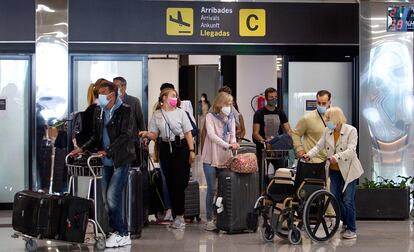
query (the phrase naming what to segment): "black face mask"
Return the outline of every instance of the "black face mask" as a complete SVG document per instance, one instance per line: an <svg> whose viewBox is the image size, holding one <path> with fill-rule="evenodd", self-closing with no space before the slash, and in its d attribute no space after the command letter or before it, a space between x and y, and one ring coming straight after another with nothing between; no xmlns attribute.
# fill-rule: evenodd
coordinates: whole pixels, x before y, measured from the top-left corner
<svg viewBox="0 0 414 252"><path fill-rule="evenodd" d="M276 106L277 104L277 99L273 99L271 100L267 100L267 105L272 106Z"/></svg>

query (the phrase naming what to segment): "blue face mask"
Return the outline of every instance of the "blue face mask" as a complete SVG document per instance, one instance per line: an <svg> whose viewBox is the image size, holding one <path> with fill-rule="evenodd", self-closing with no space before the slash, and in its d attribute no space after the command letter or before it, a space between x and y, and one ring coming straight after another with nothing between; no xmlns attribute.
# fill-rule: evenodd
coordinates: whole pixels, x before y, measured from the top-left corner
<svg viewBox="0 0 414 252"><path fill-rule="evenodd" d="M317 110L319 113L324 114L326 112L327 108L324 106L317 105Z"/></svg>
<svg viewBox="0 0 414 252"><path fill-rule="evenodd" d="M332 121L328 121L327 123L326 121L326 125L329 129L334 130L336 127L336 123L335 125Z"/></svg>
<svg viewBox="0 0 414 252"><path fill-rule="evenodd" d="M107 100L107 95L102 95L100 93L98 98L99 100L99 105L103 108L107 106L109 102L108 98Z"/></svg>

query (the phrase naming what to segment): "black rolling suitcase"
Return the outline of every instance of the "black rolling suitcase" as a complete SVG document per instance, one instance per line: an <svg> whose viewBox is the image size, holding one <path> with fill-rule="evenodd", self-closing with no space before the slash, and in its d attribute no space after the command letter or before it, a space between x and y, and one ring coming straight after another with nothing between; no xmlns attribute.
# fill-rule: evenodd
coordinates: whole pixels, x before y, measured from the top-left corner
<svg viewBox="0 0 414 252"><path fill-rule="evenodd" d="M199 185L198 181L194 180L190 180L187 187L185 191L185 209L184 218L186 219L190 219L192 222L195 218L199 223L200 219L200 198Z"/></svg>
<svg viewBox="0 0 414 252"><path fill-rule="evenodd" d="M244 174L240 173L236 173L227 169L220 172L218 176L218 193L216 203L221 203L221 207L217 207L217 218L216 223L217 229L224 231L230 234L233 233L240 233L249 230L248 225L248 215L252 210L259 195L259 173L250 173Z"/></svg>
<svg viewBox="0 0 414 252"><path fill-rule="evenodd" d="M51 172L52 165L53 145L51 141L49 140L44 140L46 139L42 140L41 146L39 152L38 166L38 170L40 182L40 187L43 191L47 192L49 191Z"/></svg>
<svg viewBox="0 0 414 252"><path fill-rule="evenodd" d="M84 242L87 225L90 211L93 207L91 200L83 198L70 196L66 196L64 202L64 209L60 220L59 237L60 240L73 242L80 243Z"/></svg>
<svg viewBox="0 0 414 252"><path fill-rule="evenodd" d="M123 212L124 219L128 225L128 231L130 232L131 238L140 238L142 230L144 223L143 214L143 175L138 168L130 168L128 175L128 181L125 187L122 200Z"/></svg>
<svg viewBox="0 0 414 252"><path fill-rule="evenodd" d="M64 204L64 197L25 190L16 193L14 198L12 222L13 229L27 235L34 237L56 239L59 232L59 225Z"/></svg>

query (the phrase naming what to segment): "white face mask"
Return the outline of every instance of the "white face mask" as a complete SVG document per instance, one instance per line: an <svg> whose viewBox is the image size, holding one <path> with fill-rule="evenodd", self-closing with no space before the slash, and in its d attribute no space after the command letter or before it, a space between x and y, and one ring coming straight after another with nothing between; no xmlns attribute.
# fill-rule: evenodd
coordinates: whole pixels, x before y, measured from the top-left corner
<svg viewBox="0 0 414 252"><path fill-rule="evenodd" d="M225 106L221 108L221 112L227 116L231 113L231 107L229 106Z"/></svg>

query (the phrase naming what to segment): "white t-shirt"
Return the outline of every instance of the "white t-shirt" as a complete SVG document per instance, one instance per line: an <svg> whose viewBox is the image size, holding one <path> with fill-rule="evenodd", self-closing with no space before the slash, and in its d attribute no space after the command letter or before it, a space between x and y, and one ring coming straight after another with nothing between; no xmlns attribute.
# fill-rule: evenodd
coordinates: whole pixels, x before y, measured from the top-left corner
<svg viewBox="0 0 414 252"><path fill-rule="evenodd" d="M193 129L190 121L185 111L179 108L177 108L172 111L157 110L153 113L152 117L149 123L149 131L154 132L158 132L160 137L164 140L168 140L173 141L175 140L175 135L179 135L181 139L184 138L184 133L191 131Z"/></svg>

